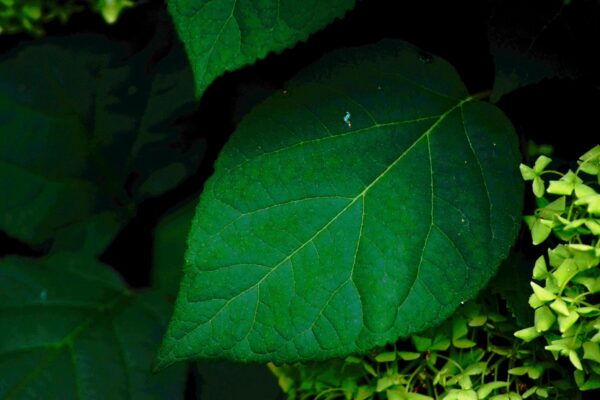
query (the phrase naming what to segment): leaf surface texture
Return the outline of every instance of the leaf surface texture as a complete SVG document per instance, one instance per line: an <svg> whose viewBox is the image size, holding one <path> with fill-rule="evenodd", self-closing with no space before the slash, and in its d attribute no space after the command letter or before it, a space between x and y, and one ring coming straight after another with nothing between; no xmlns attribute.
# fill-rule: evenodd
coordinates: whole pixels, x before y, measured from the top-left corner
<svg viewBox="0 0 600 400"><path fill-rule="evenodd" d="M132 56L123 45L91 34L77 37L45 39L18 48L0 58L0 193L0 228L16 238L31 244L37 244L67 234L68 247L76 247L72 239L81 235L90 220L95 224L112 225L107 231L115 231L132 215L136 205L142 200L166 192L197 169L203 151L196 146L186 151L180 143L184 129L176 124L176 119L192 111L194 105L193 90L188 86L192 76L181 48L157 59L157 46L153 42ZM75 229L75 233L64 233L69 229Z"/></svg>
<svg viewBox="0 0 600 400"><path fill-rule="evenodd" d="M309 35L324 27L354 6L354 0L309 0L305 1L283 0L168 0L168 5L179 35L185 46L195 77L198 98L214 80L225 72L234 70L263 58L270 52L279 52L307 39Z"/></svg>
<svg viewBox="0 0 600 400"><path fill-rule="evenodd" d="M70 254L62 253L38 260L30 260L13 257L3 259L0 264L0 397L4 399L170 399L182 397L185 381L185 372L182 365L154 376L151 371L152 362L167 322L165 317L170 311L169 304L152 292L134 295L125 288L121 280L105 265Z"/></svg>
<svg viewBox="0 0 600 400"><path fill-rule="evenodd" d="M339 356L367 350L440 323L463 301L473 298L487 282L513 243L519 224L522 187L518 173L519 156L515 132L506 117L492 105L470 98L453 67L437 57L423 57L419 50L402 42L386 41L373 46L340 50L327 56L295 77L283 92L268 99L247 115L226 145L202 194L188 240L187 265L173 316L159 356L159 366L192 357L261 361L290 362Z"/></svg>

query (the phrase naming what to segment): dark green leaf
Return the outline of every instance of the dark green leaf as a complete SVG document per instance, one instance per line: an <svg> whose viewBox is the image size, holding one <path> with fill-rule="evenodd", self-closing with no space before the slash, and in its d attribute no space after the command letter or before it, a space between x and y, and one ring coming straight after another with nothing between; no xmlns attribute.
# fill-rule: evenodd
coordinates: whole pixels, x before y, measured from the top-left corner
<svg viewBox="0 0 600 400"><path fill-rule="evenodd" d="M120 229L122 223L115 212L106 211L98 214L92 215L86 219L73 223L67 228L61 230L53 244L53 248L75 253L85 254L93 258L98 256L105 250L115 237Z"/></svg>
<svg viewBox="0 0 600 400"><path fill-rule="evenodd" d="M187 247L186 239L191 226L191 222L194 215L196 205L196 201L190 201L161 218L155 229L154 236L152 277L153 287L160 290L169 295L175 297L177 293L183 272L184 258L184 254Z"/></svg>
<svg viewBox="0 0 600 400"><path fill-rule="evenodd" d="M553 77L557 75L557 69L549 63L536 59L531 55L507 48L497 47L492 47L491 50L494 61L495 69L495 78L491 96L491 101L495 103L499 101L503 96L517 89L540 82L545 79Z"/></svg>
<svg viewBox="0 0 600 400"><path fill-rule="evenodd" d="M266 365L258 364L243 364L227 362L197 363L197 371L199 375L197 384L200 400L218 400L235 399L258 400L275 400L281 398L281 391L278 386L276 377L270 372Z"/></svg>
<svg viewBox="0 0 600 400"><path fill-rule="evenodd" d="M107 267L84 258L64 253L40 260L29 260L17 258L6 258L0 264L0 397L4 399L93 399L177 399L183 395L185 376L183 365L155 375L151 374L151 364L167 322L165 318L171 307L157 295L150 293L135 295L126 289L120 279Z"/></svg>
<svg viewBox="0 0 600 400"><path fill-rule="evenodd" d="M247 0L168 0L168 6L179 34L184 44L194 72L197 96L200 97L213 80L225 72L234 70L263 58L270 52L279 52L299 42L307 39L309 35L324 27L353 7L355 0L313 0L300 2L287 0L264 0L259 2Z"/></svg>
<svg viewBox="0 0 600 400"><path fill-rule="evenodd" d="M532 292L529 283L532 278L532 268L534 263L523 258L521 254L517 253L511 255L508 259L503 262L495 276L490 283L490 289L499 294L506 302L508 308L515 318L519 327L527 327L533 325L533 310L529 305L528 301Z"/></svg>
<svg viewBox="0 0 600 400"><path fill-rule="evenodd" d="M65 232L72 228L79 229L97 214L113 212L118 222L132 214L135 204L145 198L169 190L197 167L202 151L196 147L185 151L182 141L183 128L175 124L180 115L193 109L193 93L190 87L191 73L186 66L183 52L175 50L155 64L150 62L155 49L153 45L133 56L128 56L125 46L96 36L83 36L39 41L19 48L0 59L0 205L0 229L21 240L34 244L65 234L71 248L76 234Z"/></svg>
<svg viewBox="0 0 600 400"><path fill-rule="evenodd" d="M565 78L571 74L566 71L567 57L560 57L560 53L569 53L573 45L569 40L550 41L544 40L549 27L555 28L559 19L563 28L569 25L562 19L564 6L560 1L539 6L533 3L514 0L493 1L490 18L487 23L488 38L495 69L495 78L490 100L494 103L498 102L503 96L514 91L550 78ZM566 38L570 31L567 27L563 32ZM547 43L553 43L550 48Z"/></svg>
<svg viewBox="0 0 600 400"><path fill-rule="evenodd" d="M438 57L424 63L419 57L419 50L401 42L389 41L377 45L335 52L309 68L287 85L289 92L273 96L257 107L242 121L216 163L214 176L206 183L189 236L185 272L172 321L159 355L159 367L191 357L225 357L238 360L287 362L337 356L364 351L440 323L462 302L471 298L486 284L514 241L519 224L522 190L516 137L510 123L497 108L470 98L453 68ZM351 113L351 125L343 120L347 112Z"/></svg>

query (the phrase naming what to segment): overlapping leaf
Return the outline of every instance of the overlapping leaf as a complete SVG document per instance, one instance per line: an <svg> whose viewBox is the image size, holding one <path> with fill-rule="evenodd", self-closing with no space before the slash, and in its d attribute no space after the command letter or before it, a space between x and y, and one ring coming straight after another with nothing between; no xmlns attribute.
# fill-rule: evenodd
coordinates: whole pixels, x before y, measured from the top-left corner
<svg viewBox="0 0 600 400"><path fill-rule="evenodd" d="M185 374L183 366L155 375L151 373L151 365L165 327L170 306L153 293L135 295L126 290L120 279L108 268L85 258L62 253L42 260L8 258L0 261L0 378L0 397L4 399L159 399L174 399L183 396Z"/></svg>
<svg viewBox="0 0 600 400"><path fill-rule="evenodd" d="M182 145L182 128L175 125L176 119L193 108L193 92L189 85L191 74L182 51L174 51L154 65L151 61L153 46L130 57L124 45L109 42L100 37L86 35L77 37L44 40L18 48L0 59L0 201L0 229L21 240L35 244L57 236L68 228L80 229L89 218L95 219L104 212L115 212L113 219L122 220L124 215L130 215L137 201L169 190L197 167L201 154L198 148L187 152Z"/></svg>
<svg viewBox="0 0 600 400"><path fill-rule="evenodd" d="M419 50L401 42L387 41L378 45L335 52L304 71L288 85L287 90L266 100L246 117L223 150L197 208L188 241L187 264L175 311L159 356L159 367L191 357L287 362L337 356L363 351L440 323L462 301L470 299L483 287L506 255L516 235L521 207L516 136L509 122L497 108L469 97L454 68L439 58L419 56Z"/></svg>
<svg viewBox="0 0 600 400"><path fill-rule="evenodd" d="M267 0L258 2L249 0L168 0L168 5L179 34L186 47L187 53L194 71L197 94L199 98L213 80L224 73L252 63L263 58L270 52L279 52L307 38L311 34L324 27L336 18L341 16L354 5L354 0L313 0L309 1Z"/></svg>
<svg viewBox="0 0 600 400"><path fill-rule="evenodd" d="M186 238L190 228L192 219L195 211L195 201L189 201L166 215L158 222L153 235L154 239L152 275L153 287L162 291L170 296L176 296L183 273L184 259L184 255L186 248Z"/></svg>

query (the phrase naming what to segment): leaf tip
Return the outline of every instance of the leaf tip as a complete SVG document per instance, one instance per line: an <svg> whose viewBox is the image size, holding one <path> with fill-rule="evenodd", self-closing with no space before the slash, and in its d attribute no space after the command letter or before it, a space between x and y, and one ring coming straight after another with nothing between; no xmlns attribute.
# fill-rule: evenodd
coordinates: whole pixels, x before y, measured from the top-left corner
<svg viewBox="0 0 600 400"><path fill-rule="evenodd" d="M151 367L152 374L156 374L160 372L174 363L172 360L169 360L160 356L160 353L155 359Z"/></svg>
<svg viewBox="0 0 600 400"><path fill-rule="evenodd" d="M152 364L151 368L152 374L156 374L167 368L176 362L173 357L169 356L171 346L165 345L167 344L163 342Z"/></svg>

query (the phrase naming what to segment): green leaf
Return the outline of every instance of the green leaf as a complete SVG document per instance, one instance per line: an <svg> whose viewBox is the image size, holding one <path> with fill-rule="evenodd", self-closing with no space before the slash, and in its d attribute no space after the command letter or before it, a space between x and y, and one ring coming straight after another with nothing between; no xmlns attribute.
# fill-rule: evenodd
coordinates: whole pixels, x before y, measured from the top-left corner
<svg viewBox="0 0 600 400"><path fill-rule="evenodd" d="M421 355L420 353L414 352L402 351L398 351L397 353L399 358L400 358L405 361L412 361L418 359Z"/></svg>
<svg viewBox="0 0 600 400"><path fill-rule="evenodd" d="M550 181L547 191L550 193L560 195L571 195L571 194L577 185L582 183L582 181L573 171L569 170L566 174L557 181Z"/></svg>
<svg viewBox="0 0 600 400"><path fill-rule="evenodd" d="M172 188L197 168L202 152L198 144L185 151L179 143L186 128L182 125L176 125L177 119L193 110L194 98L189 83L191 72L187 67L182 49L172 51L157 62L155 56L157 45L151 44L138 54L129 55L125 45L92 35L41 40L19 47L0 58L0 205L0 228L12 236L34 245L65 234L68 248L86 245L73 242L77 237L72 228L80 231L99 214L111 213L120 226L134 213L135 205L144 199L164 192Z"/></svg>
<svg viewBox="0 0 600 400"><path fill-rule="evenodd" d="M535 196L539 198L543 196L545 191L545 185L543 180L538 176L537 176L533 179L532 190Z"/></svg>
<svg viewBox="0 0 600 400"><path fill-rule="evenodd" d="M577 312L573 311L567 316L563 316L559 315L558 317L558 321L559 329L561 333L565 333L568 329L572 327L579 318L579 314Z"/></svg>
<svg viewBox="0 0 600 400"><path fill-rule="evenodd" d="M273 400L281 398L281 391L278 386L277 381L265 365L257 364L243 364L227 362L214 362L212 363L197 363L197 370L198 374L197 383L197 391L199 394L196 398L207 400L250 399Z"/></svg>
<svg viewBox="0 0 600 400"><path fill-rule="evenodd" d="M543 306L535 310L535 314L534 318L535 322L535 327L538 331L543 332L549 330L556 320L555 316L549 308L548 306Z"/></svg>
<svg viewBox="0 0 600 400"><path fill-rule="evenodd" d="M551 227L548 225L551 224L551 220L546 220L536 217L530 216L532 217L524 217L526 222L531 230L532 242L534 245L538 245L545 241L550 235L552 231Z"/></svg>
<svg viewBox="0 0 600 400"><path fill-rule="evenodd" d="M582 359L591 360L599 364L600 364L600 345L597 343L588 341L583 344L584 354Z"/></svg>
<svg viewBox="0 0 600 400"><path fill-rule="evenodd" d="M556 216L558 216L565 211L566 207L566 199L563 195L557 199L547 204L539 209L539 216L544 219L551 220Z"/></svg>
<svg viewBox="0 0 600 400"><path fill-rule="evenodd" d="M522 329L515 332L514 335L520 339L526 342L529 342L535 339L541 335L542 333L538 331L535 327L527 327L529 328Z"/></svg>
<svg viewBox="0 0 600 400"><path fill-rule="evenodd" d="M384 352L379 354L375 357L375 361L382 363L383 362L391 362L396 360L396 352Z"/></svg>
<svg viewBox="0 0 600 400"><path fill-rule="evenodd" d="M529 326L533 324L533 311L527 302L531 291L529 284L532 273L531 262L523 257L521 253L515 253L510 255L500 266L497 273L488 286L492 291L498 293L505 300L508 309L516 319L518 326L523 327ZM539 266L539 258L535 265ZM544 257L539 257L542 261Z"/></svg>
<svg viewBox="0 0 600 400"><path fill-rule="evenodd" d="M532 180L538 176L538 174L530 167L524 164L520 164L519 167L523 180L527 181Z"/></svg>
<svg viewBox="0 0 600 400"><path fill-rule="evenodd" d="M494 83L491 98L492 103L497 103L503 96L523 87L537 83L547 78L553 77L556 73L555 67L545 61L536 59L525 52L521 52L511 48L492 45L491 50L496 70Z"/></svg>
<svg viewBox="0 0 600 400"><path fill-rule="evenodd" d="M531 288L533 289L534 293L538 299L542 302L548 302L553 300L556 298L556 294L532 281L530 284Z"/></svg>
<svg viewBox="0 0 600 400"><path fill-rule="evenodd" d="M544 155L540 155L536 160L533 168L536 174L538 174L542 173L547 166L551 163L552 159Z"/></svg>
<svg viewBox="0 0 600 400"><path fill-rule="evenodd" d="M548 276L548 272L546 262L544 256L539 256L534 265L533 274L533 278L537 280L540 280L544 279Z"/></svg>
<svg viewBox="0 0 600 400"><path fill-rule="evenodd" d="M556 284L560 287L564 287L567 283L569 281L577 274L578 268L574 258L568 258L551 274L555 279Z"/></svg>
<svg viewBox="0 0 600 400"><path fill-rule="evenodd" d="M557 298L550 304L550 308L556 312L557 314L561 314L563 316L569 316L571 312L569 311L568 307L565 302L561 298Z"/></svg>
<svg viewBox="0 0 600 400"><path fill-rule="evenodd" d="M0 373L0 397L4 399L38 398L57 399L95 398L112 399L167 399L182 398L185 382L185 368L179 366L154 376L151 372L151 364L167 321L170 306L157 295L150 293L136 295L127 290L119 278L108 268L85 257L62 253L44 259L34 260L7 258L0 262Z"/></svg>
<svg viewBox="0 0 600 400"><path fill-rule="evenodd" d="M159 367L191 357L225 357L237 360L288 362L337 356L363 351L440 323L463 301L473 298L493 274L515 239L521 207L522 186L518 171L519 159L515 134L505 117L494 107L470 98L452 67L438 57L427 64L418 58L419 50L401 42L385 41L378 45L335 52L308 69L287 85L289 94L272 96L246 117L223 150L199 203L188 241L187 264L172 321L159 355ZM347 111L353 115L351 127L344 120Z"/></svg>
<svg viewBox="0 0 600 400"><path fill-rule="evenodd" d="M112 24L116 22L119 17L120 13L126 8L131 7L136 4L130 0L96 0L96 4L95 8L99 11L104 19L108 24Z"/></svg>
<svg viewBox="0 0 600 400"><path fill-rule="evenodd" d="M600 180L600 145L596 145L596 146L581 156L578 162L581 170L589 174L594 175L598 175Z"/></svg>
<svg viewBox="0 0 600 400"><path fill-rule="evenodd" d="M272 52L279 52L307 39L309 35L323 28L354 6L354 0L313 0L300 2L273 0L265 0L258 2L243 0L167 0L168 7L180 37L184 44L193 69L197 96L201 97L206 88L218 77L224 73L251 64Z"/></svg>
<svg viewBox="0 0 600 400"><path fill-rule="evenodd" d="M508 383L504 381L493 381L495 382L491 382L483 384L478 388L477 393L479 399L484 399L488 397L494 390L506 387L508 386Z"/></svg>
<svg viewBox="0 0 600 400"><path fill-rule="evenodd" d="M162 291L173 297L176 296L183 273L184 258L184 254L187 247L186 238L190 228L196 205L196 201L190 201L170 212L160 219L155 229L154 236L153 257L152 280L153 287Z"/></svg>
<svg viewBox="0 0 600 400"><path fill-rule="evenodd" d="M104 251L116 236L121 227L122 223L114 212L107 211L92 215L86 219L74 223L68 227L60 231L53 244L53 249L60 249L63 251L88 255L90 259L97 257Z"/></svg>
<svg viewBox="0 0 600 400"><path fill-rule="evenodd" d="M579 370L583 370L583 367L580 360L578 355L576 351L575 350L571 350L568 355L569 359L574 367Z"/></svg>

